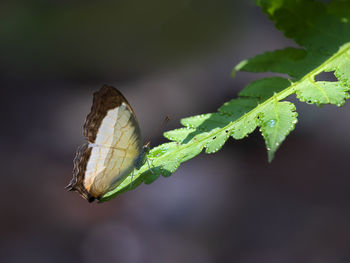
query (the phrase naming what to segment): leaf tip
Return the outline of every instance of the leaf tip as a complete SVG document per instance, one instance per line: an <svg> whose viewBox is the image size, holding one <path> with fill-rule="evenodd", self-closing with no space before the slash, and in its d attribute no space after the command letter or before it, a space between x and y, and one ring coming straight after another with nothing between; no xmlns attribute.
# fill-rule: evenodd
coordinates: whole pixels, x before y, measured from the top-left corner
<svg viewBox="0 0 350 263"><path fill-rule="evenodd" d="M237 71L239 71L243 69L248 62L248 60L244 60L242 61L235 66L231 73L231 77L234 78L236 75Z"/></svg>
<svg viewBox="0 0 350 263"><path fill-rule="evenodd" d="M234 68L231 73L230 76L231 78L235 78L236 76L236 72L238 72L234 69L236 68Z"/></svg>
<svg viewBox="0 0 350 263"><path fill-rule="evenodd" d="M272 162L274 158L274 153L276 152L268 150L268 162L271 163Z"/></svg>

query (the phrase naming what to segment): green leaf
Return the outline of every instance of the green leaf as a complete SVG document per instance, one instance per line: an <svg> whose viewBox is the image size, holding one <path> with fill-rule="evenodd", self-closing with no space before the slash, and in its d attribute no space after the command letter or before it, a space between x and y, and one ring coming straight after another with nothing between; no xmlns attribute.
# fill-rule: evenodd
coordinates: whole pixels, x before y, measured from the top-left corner
<svg viewBox="0 0 350 263"><path fill-rule="evenodd" d="M331 61L326 66L324 69L325 72L335 71L335 75L344 85L349 86L350 86L350 50L348 44L345 44L345 45L341 47L338 53L342 54L341 55L336 57Z"/></svg>
<svg viewBox="0 0 350 263"><path fill-rule="evenodd" d="M237 119L245 113L250 111L255 108L258 104L258 102L259 102L257 98L245 98L241 97L243 98L237 98L223 104L218 110L220 113L224 114L226 119L228 118L225 116L232 116L231 122Z"/></svg>
<svg viewBox="0 0 350 263"><path fill-rule="evenodd" d="M210 141L205 145L206 149L205 153L214 153L218 151L224 144L229 137L230 135L228 130L224 130L226 131L221 131L217 133L218 134L214 136L211 141Z"/></svg>
<svg viewBox="0 0 350 263"><path fill-rule="evenodd" d="M341 16L338 16L339 12L344 12L343 7L349 15L349 3L337 6L338 7L332 6L332 13L328 11L328 9L326 5L319 1L303 0L280 0L276 6L276 0L256 0L257 4L262 7L263 11L267 13L272 21L275 23L276 28L284 32L286 37L294 39L297 44L304 47L309 51L314 51L323 53L329 55L331 55L338 50L339 46L350 41L350 34L349 21L344 21Z"/></svg>
<svg viewBox="0 0 350 263"><path fill-rule="evenodd" d="M236 122L232 131L231 132L232 137L235 139L241 139L246 137L256 129L257 125L257 118L258 114L256 111L252 111L250 114L246 114Z"/></svg>
<svg viewBox="0 0 350 263"><path fill-rule="evenodd" d="M245 87L239 94L239 96L250 97L257 97L259 100L261 102L269 98L275 94L285 89L290 86L291 82L288 80L284 78L280 77L272 77L270 78L266 78L257 80L252 82Z"/></svg>
<svg viewBox="0 0 350 263"><path fill-rule="evenodd" d="M295 111L296 109L293 103L287 102L278 102L277 99L272 103L267 104L261 112L259 120L259 124L260 130L264 138L268 152L268 159L270 163L273 159L276 151L289 133L294 127L297 122L297 114Z"/></svg>
<svg viewBox="0 0 350 263"><path fill-rule="evenodd" d="M196 129L187 127L188 128L181 128L165 132L164 135L164 137L170 140L181 143L182 142L192 134L196 133Z"/></svg>
<svg viewBox="0 0 350 263"><path fill-rule="evenodd" d="M226 125L230 120L227 119L227 117L222 115L218 113L209 113L211 114L207 114L199 115L182 119L181 122L184 126L191 128L195 128L204 131L209 131L214 129L218 127L222 127Z"/></svg>
<svg viewBox="0 0 350 263"><path fill-rule="evenodd" d="M338 106L342 106L345 102L345 100L349 98L349 94L347 92L350 88L342 86L340 82L332 82L320 81L316 82L316 81L309 80L303 82L298 86L296 90L297 96L301 101L306 102L311 104L315 103L319 105L322 104L334 104Z"/></svg>
<svg viewBox="0 0 350 263"><path fill-rule="evenodd" d="M303 49L299 49L289 47L281 50L277 50L269 52L265 52L264 54L258 55L253 58L243 61L236 66L232 74L234 77L237 71L260 72L275 72L288 74L292 77L298 77L304 72L302 68L306 66L303 60L306 58L307 52Z"/></svg>

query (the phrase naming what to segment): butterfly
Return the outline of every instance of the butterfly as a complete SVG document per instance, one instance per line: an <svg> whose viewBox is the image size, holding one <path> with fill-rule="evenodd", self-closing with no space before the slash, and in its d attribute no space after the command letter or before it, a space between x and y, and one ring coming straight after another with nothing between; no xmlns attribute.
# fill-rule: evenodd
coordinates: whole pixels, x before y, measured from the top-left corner
<svg viewBox="0 0 350 263"><path fill-rule="evenodd" d="M138 169L145 163L147 153L149 152L149 143L143 146L141 133L139 125L133 109L123 95L115 88L104 84L101 89L93 94L93 103L91 108L91 112L87 115L85 123L83 127L83 133L87 140L87 142L78 147L74 161L73 178L66 188L71 191L77 191L84 198L90 202L100 199L104 194L118 186L135 168Z"/></svg>

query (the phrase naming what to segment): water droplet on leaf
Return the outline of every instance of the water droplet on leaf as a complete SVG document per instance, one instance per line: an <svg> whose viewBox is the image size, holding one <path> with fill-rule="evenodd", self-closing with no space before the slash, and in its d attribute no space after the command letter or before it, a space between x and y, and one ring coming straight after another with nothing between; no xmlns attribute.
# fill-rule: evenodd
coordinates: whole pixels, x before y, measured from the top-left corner
<svg viewBox="0 0 350 263"><path fill-rule="evenodd" d="M268 121L267 120L266 125L270 127L274 127L276 125L277 121L274 119L272 119Z"/></svg>

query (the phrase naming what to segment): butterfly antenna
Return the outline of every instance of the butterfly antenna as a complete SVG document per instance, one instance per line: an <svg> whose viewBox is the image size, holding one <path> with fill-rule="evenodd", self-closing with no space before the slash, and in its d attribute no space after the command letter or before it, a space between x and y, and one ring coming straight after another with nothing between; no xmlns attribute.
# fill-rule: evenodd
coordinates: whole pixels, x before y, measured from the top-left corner
<svg viewBox="0 0 350 263"><path fill-rule="evenodd" d="M144 146L144 147L148 147L150 146L151 138L158 134L166 125L170 120L170 117L168 116L166 116L162 123L158 128L158 129L154 131L151 137L149 137L149 138L146 142Z"/></svg>
<svg viewBox="0 0 350 263"><path fill-rule="evenodd" d="M149 139L148 139L143 147L144 151L149 151L151 139L153 137L160 132L161 129L165 129L164 128L168 122L169 120L170 122L170 117L168 116L166 116L162 123L159 127L153 134ZM153 170L152 170L148 159L146 155L145 158L145 159L147 163L148 167L152 174L154 174Z"/></svg>

